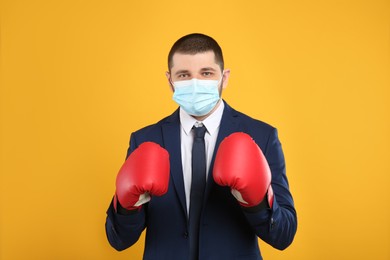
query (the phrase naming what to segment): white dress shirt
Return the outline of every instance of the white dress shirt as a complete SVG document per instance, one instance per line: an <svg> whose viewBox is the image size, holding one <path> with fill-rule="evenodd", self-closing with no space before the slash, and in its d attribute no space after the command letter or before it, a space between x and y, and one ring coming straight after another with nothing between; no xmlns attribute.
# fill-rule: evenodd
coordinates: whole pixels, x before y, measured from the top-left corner
<svg viewBox="0 0 390 260"><path fill-rule="evenodd" d="M216 110L204 120L200 122L180 108L181 140L181 154L185 192L186 199L187 211L189 214L190 201L190 197L192 177L192 148L194 136L194 133L191 128L195 125L204 125L207 130L205 134L205 149L207 157L206 160L206 181L209 173L209 169L213 154L219 130L222 116L224 108L224 104L222 99Z"/></svg>

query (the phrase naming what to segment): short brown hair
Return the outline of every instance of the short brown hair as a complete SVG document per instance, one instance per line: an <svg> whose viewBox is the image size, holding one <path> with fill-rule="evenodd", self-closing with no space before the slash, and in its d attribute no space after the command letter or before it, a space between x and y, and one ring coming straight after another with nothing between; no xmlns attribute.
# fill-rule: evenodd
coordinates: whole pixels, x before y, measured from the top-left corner
<svg viewBox="0 0 390 260"><path fill-rule="evenodd" d="M211 37L203 34L197 33L193 33L182 37L175 42L172 47L168 55L168 66L169 72L173 65L173 56L175 53L190 54L194 54L201 53L209 51L213 51L215 55L215 60L222 70L224 69L224 62L223 57L222 50L218 43Z"/></svg>

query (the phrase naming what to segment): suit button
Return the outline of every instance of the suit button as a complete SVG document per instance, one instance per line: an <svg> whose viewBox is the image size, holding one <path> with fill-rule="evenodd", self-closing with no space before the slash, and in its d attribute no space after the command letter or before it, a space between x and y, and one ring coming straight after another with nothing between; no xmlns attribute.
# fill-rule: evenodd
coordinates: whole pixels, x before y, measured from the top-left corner
<svg viewBox="0 0 390 260"><path fill-rule="evenodd" d="M183 235L183 236L186 240L188 237L188 232L184 232Z"/></svg>
<svg viewBox="0 0 390 260"><path fill-rule="evenodd" d="M273 218L271 218L270 225L270 229L272 230L275 226L276 223Z"/></svg>

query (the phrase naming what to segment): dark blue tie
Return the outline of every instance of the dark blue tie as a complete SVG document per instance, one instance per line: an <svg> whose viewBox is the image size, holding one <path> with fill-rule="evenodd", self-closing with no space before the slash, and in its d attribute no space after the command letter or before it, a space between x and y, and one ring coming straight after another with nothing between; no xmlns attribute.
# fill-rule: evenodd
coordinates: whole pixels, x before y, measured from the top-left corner
<svg viewBox="0 0 390 260"><path fill-rule="evenodd" d="M198 260L199 242L200 216L206 183L206 157L204 137L205 136L206 128L203 126L199 127L193 127L194 133L194 139L192 151L192 178L190 198L189 226L190 254L190 260Z"/></svg>

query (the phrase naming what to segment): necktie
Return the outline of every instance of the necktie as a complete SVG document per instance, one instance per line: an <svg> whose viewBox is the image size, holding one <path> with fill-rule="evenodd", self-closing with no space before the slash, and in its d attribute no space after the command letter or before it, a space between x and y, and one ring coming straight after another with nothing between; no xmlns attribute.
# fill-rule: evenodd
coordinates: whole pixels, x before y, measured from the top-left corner
<svg viewBox="0 0 390 260"><path fill-rule="evenodd" d="M193 127L194 135L194 139L192 151L192 178L190 198L189 226L190 254L190 260L198 260L199 240L200 216L206 183L206 157L204 137L206 130L207 129L203 126L199 127Z"/></svg>

